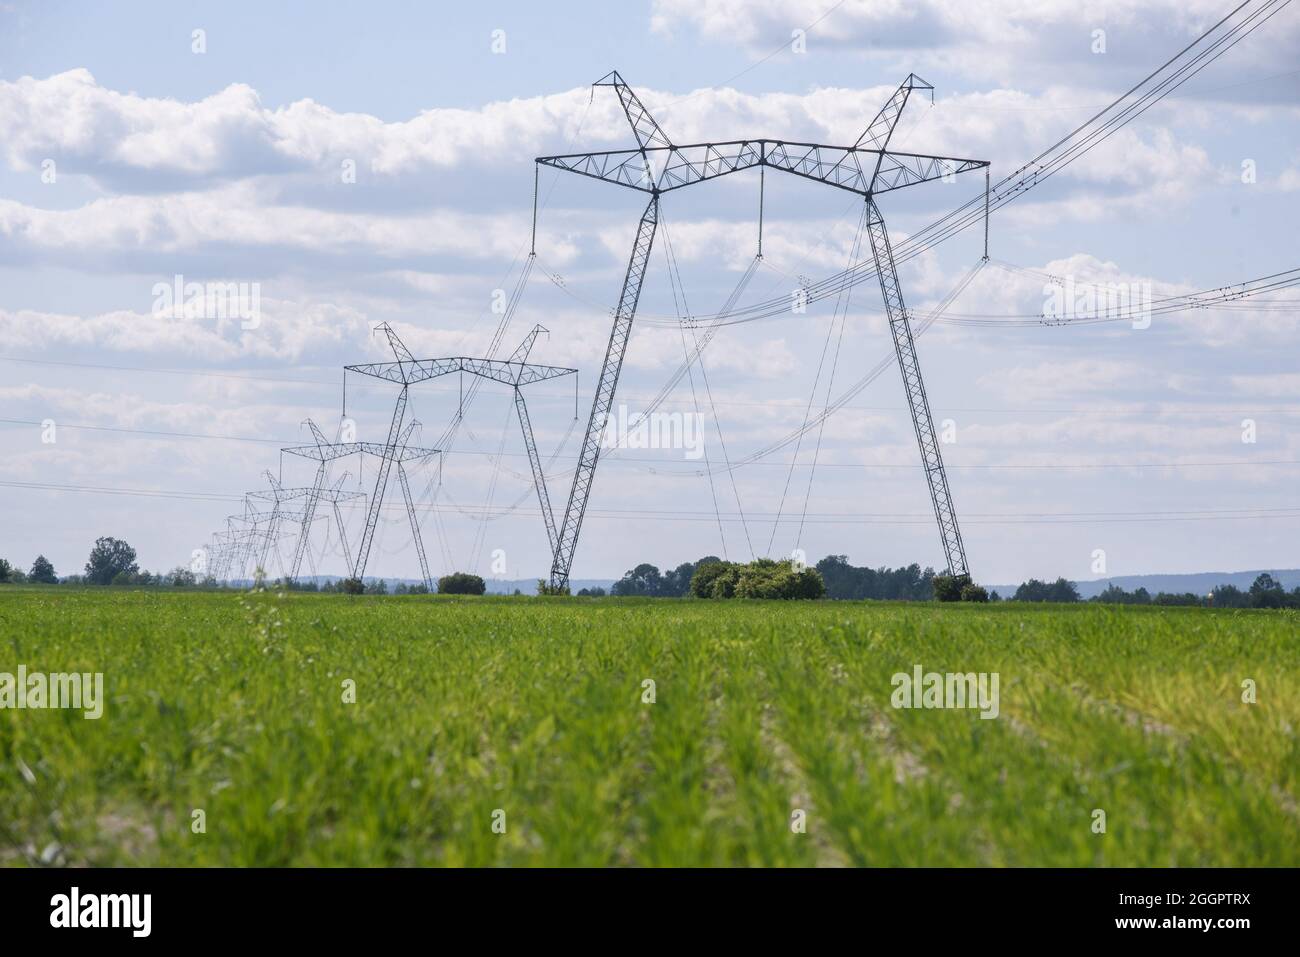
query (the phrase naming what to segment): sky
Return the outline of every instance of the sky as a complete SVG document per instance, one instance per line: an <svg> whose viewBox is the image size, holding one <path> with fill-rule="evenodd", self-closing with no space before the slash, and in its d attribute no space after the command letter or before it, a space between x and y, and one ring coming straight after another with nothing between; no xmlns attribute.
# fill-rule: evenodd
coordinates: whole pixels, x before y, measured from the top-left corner
<svg viewBox="0 0 1300 957"><path fill-rule="evenodd" d="M759 137L850 145L909 72L936 88L908 101L892 149L989 160L994 181L1012 172L1157 67L1235 6L1226 0L897 2L890 0L656 0L615 4L1 3L0 16L0 555L25 569L42 552L61 574L79 573L95 537L125 538L150 570L190 564L271 474L290 490L312 484L314 463L278 452L310 441L308 417L329 435L383 441L398 393L390 383L349 375L345 415L342 366L393 358L376 326L387 321L416 357L509 355L534 325L544 326L530 360L578 372L524 390L558 522L564 507L644 196L553 168L537 176L536 256L505 329L500 308L529 262L536 156L634 147L614 90L590 85L616 68L675 143ZM916 343L973 576L982 582L1297 566L1300 465L1299 308L1292 292L1217 308L1158 311L1147 322L1035 323L1063 285L1168 298L1295 269L1300 198L1300 6L1289 7L1078 162L990 217L988 262L951 302L944 301L983 256L983 230L971 229L899 267L902 290L915 319L944 309ZM796 442L784 442L893 352L875 280L845 294L722 328L658 409L691 440L603 454L573 568L574 578L612 578L646 560L664 568L697 558L844 554L856 565L944 564L898 368L892 365ZM858 197L792 176L764 176L759 262L760 177L751 171L667 194L614 407L635 417L684 365L685 317L779 299L868 257ZM440 457L412 463L409 475L431 570L520 579L545 575L550 554L511 392L447 378L412 387L409 408L425 448L446 437ZM879 197L894 244L984 191L975 172ZM397 483L386 495L366 574L414 579L419 569ZM243 289L250 320L174 308L165 297L177 279L209 289ZM322 510L309 538L311 568L340 576L349 566L336 528ZM349 458L329 480L372 496L377 463ZM341 510L352 547L365 518L356 498ZM289 522L272 573L294 550Z"/></svg>

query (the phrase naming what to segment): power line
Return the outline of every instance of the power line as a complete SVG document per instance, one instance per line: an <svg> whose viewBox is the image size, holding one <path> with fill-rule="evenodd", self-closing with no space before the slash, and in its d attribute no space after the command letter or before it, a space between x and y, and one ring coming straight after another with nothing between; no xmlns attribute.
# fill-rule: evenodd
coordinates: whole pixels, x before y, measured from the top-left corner
<svg viewBox="0 0 1300 957"><path fill-rule="evenodd" d="M1005 525L1034 524L1099 524L1160 521L1190 521L1269 518L1300 518L1300 505L1235 509L1198 509L1115 512L1023 512L969 513L972 524ZM55 483L0 481L0 487L45 491L71 492L193 501L241 502L244 497L227 493L131 488ZM811 524L832 524L929 525L933 519L929 513L810 512L805 520ZM589 511L592 516L615 520L673 521L715 523L718 517L711 511L600 508L592 506ZM417 510L429 512L488 511L489 506L444 506L425 504L415 506ZM746 513L750 520L777 520L775 513ZM721 512L722 521L741 522L740 514ZM364 504L340 503L340 509L353 510L367 508ZM784 523L797 525L801 517L791 515L780 519ZM400 503L384 503L381 507L387 510L404 509ZM522 508L517 511L523 515L540 514L536 508Z"/></svg>

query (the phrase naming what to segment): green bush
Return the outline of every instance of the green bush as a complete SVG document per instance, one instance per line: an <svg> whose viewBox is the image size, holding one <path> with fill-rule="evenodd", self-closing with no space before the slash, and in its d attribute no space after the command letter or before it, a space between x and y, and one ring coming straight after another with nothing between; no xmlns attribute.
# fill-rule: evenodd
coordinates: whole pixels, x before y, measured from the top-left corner
<svg viewBox="0 0 1300 957"><path fill-rule="evenodd" d="M963 588L971 583L968 575L955 576L951 575L936 575L933 579L933 591L934 599L941 602L954 602L962 600L962 594Z"/></svg>
<svg viewBox="0 0 1300 957"><path fill-rule="evenodd" d="M735 567L733 563L718 560L702 562L698 565L690 581L689 591L692 596L697 598L730 597L730 595L722 596L715 596L713 592L715 582ZM734 591L734 579L731 585Z"/></svg>
<svg viewBox="0 0 1300 957"><path fill-rule="evenodd" d="M777 561L763 558L744 565L718 561L702 563L692 577L690 591L693 596L722 599L733 598L776 599L785 600L822 598L825 594L825 585L819 572L811 567L796 568L791 560Z"/></svg>
<svg viewBox="0 0 1300 957"><path fill-rule="evenodd" d="M364 583L358 578L346 578L339 580L338 584L339 590L346 594L353 595L363 594L365 590Z"/></svg>
<svg viewBox="0 0 1300 957"><path fill-rule="evenodd" d="M972 583L968 583L962 587L960 594L960 600L964 602L973 602L984 603L989 601L990 597L986 589L982 586Z"/></svg>
<svg viewBox="0 0 1300 957"><path fill-rule="evenodd" d="M479 595L484 594L486 589L484 579L477 575L461 572L457 572L439 578L437 584L438 594Z"/></svg>

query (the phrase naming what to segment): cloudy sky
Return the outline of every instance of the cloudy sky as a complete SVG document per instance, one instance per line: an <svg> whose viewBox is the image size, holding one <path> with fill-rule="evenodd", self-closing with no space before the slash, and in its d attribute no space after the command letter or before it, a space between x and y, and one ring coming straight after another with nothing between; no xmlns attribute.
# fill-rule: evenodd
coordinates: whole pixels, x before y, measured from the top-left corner
<svg viewBox="0 0 1300 957"><path fill-rule="evenodd" d="M272 470L291 488L311 482L312 465L277 451L308 440L308 416L333 436L342 420L341 366L392 357L372 327L389 321L417 356L489 355L503 318L493 307L518 281L529 250L536 156L634 145L613 91L589 84L617 68L676 142L758 137L851 144L909 71L935 85L935 98L913 97L891 144L895 149L989 159L996 181L1057 141L1231 10L1231 0L897 2L885 0L668 0L569 4L259 3L100 5L6 0L0 17L0 555L25 567L42 551L62 574L78 571L95 536L125 537L153 570L186 563ZM1300 7L1285 9L1190 81L1061 173L992 216L989 262L917 342L974 576L989 583L1040 577L1094 578L1100 549L1109 575L1296 566L1300 432L1297 307L1291 291L1223 308L1157 311L1148 322L1053 324L988 320L1040 315L1056 282L1147 290L1158 300L1300 267L1295 224L1300 213ZM783 441L893 353L874 279L846 295L723 328L659 410L701 418L704 449L621 449L602 459L573 576L614 578L641 560L667 567L708 554L847 554L855 564L943 563L898 371L891 366L799 442ZM536 263L495 353L503 358L535 323L547 327L532 360L579 369L576 425L573 379L535 385L527 396L557 511L562 510L643 197L606 183L547 169L540 178ZM509 579L543 575L550 560L510 394L487 386L476 393L438 466L419 464L411 473L434 575L456 568ZM760 182L750 172L668 195L617 400L634 415L673 378L685 359L679 316L716 314L756 257ZM782 299L870 254L858 233L862 203L850 194L775 173L765 179L762 259L739 294L739 307ZM900 280L917 317L932 312L984 254L978 227L905 264ZM983 191L983 176L971 174L882 197L895 243ZM186 282L256 289L257 322L184 313L159 300L178 275ZM414 578L417 562L394 484L367 571ZM396 393L389 384L351 378L346 407L361 440L382 440ZM411 407L428 445L446 434L460 404L460 383L448 378L414 388ZM311 539L319 572L345 572L338 536L322 520ZM331 475L369 492L375 463L351 460ZM353 543L363 516L345 510Z"/></svg>

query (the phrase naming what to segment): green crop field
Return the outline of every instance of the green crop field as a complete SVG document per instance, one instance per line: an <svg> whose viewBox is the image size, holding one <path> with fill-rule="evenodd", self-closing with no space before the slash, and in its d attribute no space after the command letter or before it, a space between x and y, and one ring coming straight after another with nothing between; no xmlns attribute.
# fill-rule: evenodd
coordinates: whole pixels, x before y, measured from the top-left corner
<svg viewBox="0 0 1300 957"><path fill-rule="evenodd" d="M1300 863L1300 618L1294 613L1139 607L816 603L404 597L95 590L61 587L0 589L0 672L103 672L103 717L93 721L74 710L0 709L0 861L7 864L338 865L1293 865ZM970 709L894 709L891 678L919 666L927 671L998 673L1001 697L996 719ZM1254 681L1256 703L1242 702L1244 680Z"/></svg>

